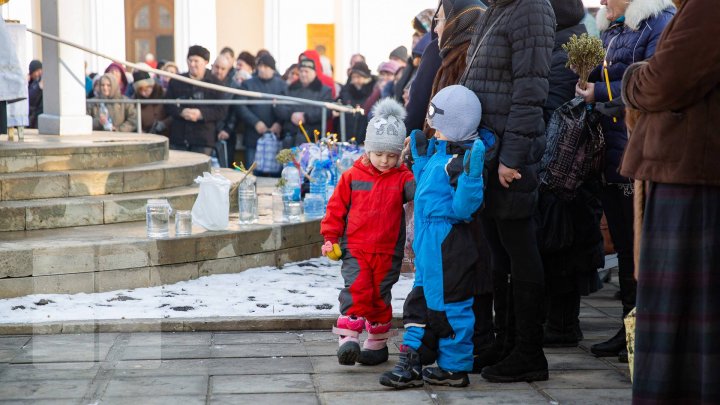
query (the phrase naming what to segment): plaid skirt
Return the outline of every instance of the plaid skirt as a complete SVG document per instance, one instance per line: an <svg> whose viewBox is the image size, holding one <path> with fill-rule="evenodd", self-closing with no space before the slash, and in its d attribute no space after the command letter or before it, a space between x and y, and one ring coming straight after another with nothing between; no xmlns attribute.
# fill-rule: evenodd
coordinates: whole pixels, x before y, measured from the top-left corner
<svg viewBox="0 0 720 405"><path fill-rule="evenodd" d="M720 187L672 185L652 183L648 189L645 217L643 224L637 294L637 310L633 391L633 404L684 404L705 403L720 404Z"/></svg>

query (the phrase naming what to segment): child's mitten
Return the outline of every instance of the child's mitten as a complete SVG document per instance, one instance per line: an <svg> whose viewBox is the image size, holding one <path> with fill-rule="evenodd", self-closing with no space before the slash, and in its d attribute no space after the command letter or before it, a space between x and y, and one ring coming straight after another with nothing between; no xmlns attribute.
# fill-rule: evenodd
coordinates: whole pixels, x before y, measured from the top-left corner
<svg viewBox="0 0 720 405"><path fill-rule="evenodd" d="M466 174L470 177L478 178L482 176L484 166L485 152L485 146L482 140L478 139L473 142L472 149L466 152L464 158L464 169Z"/></svg>
<svg viewBox="0 0 720 405"><path fill-rule="evenodd" d="M410 134L411 151L413 158L424 157L432 155L434 152L434 143L432 140L428 140L424 132L420 130L415 130Z"/></svg>
<svg viewBox="0 0 720 405"><path fill-rule="evenodd" d="M337 261L341 258L342 254L339 244L330 242L331 241L326 241L321 249L323 255L328 257L331 260Z"/></svg>

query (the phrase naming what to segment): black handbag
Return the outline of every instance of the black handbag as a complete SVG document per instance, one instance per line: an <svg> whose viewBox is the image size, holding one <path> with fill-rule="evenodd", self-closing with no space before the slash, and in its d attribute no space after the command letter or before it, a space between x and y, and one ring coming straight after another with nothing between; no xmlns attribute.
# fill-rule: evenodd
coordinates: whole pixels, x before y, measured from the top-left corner
<svg viewBox="0 0 720 405"><path fill-rule="evenodd" d="M577 97L558 108L553 114L546 128L546 134L547 146L541 162L540 177L540 186L543 191L550 191L562 199L570 200L575 197L578 187L584 183L587 179L600 173L604 159L605 142L600 125L600 114L591 107L587 105L581 97Z"/></svg>

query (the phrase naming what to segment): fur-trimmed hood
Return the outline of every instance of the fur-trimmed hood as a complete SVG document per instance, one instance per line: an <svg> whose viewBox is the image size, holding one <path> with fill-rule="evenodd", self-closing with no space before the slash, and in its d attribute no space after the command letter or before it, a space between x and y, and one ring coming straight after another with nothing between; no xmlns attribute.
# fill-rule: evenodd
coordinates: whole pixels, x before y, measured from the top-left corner
<svg viewBox="0 0 720 405"><path fill-rule="evenodd" d="M659 15L664 10L674 6L672 0L631 0L625 12L625 25L634 31L637 31L643 21L651 17ZM600 31L604 31L609 28L611 22L606 19L607 11L605 6L598 10L596 17L597 26Z"/></svg>

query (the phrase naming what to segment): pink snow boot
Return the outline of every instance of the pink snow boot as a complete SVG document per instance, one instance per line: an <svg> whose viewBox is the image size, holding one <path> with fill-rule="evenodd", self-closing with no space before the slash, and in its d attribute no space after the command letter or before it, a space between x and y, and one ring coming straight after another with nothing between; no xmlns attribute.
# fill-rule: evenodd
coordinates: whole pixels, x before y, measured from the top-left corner
<svg viewBox="0 0 720 405"><path fill-rule="evenodd" d="M358 362L365 365L377 365L387 361L388 359L388 351L387 342L388 338L397 334L397 331L391 331L391 323L371 323L367 320L364 325L368 332L368 337L363 344L363 348L358 357Z"/></svg>
<svg viewBox="0 0 720 405"><path fill-rule="evenodd" d="M365 319L362 317L358 317L342 315L338 318L336 327L333 327L333 333L339 335L339 347L337 354L339 364L344 365L354 365L358 359L360 353L360 349L358 336L363 330Z"/></svg>

